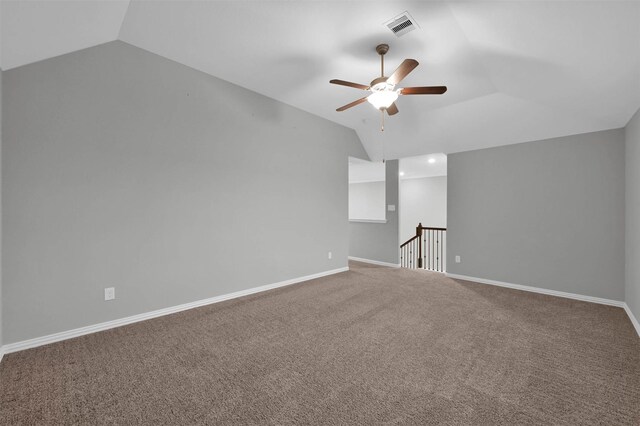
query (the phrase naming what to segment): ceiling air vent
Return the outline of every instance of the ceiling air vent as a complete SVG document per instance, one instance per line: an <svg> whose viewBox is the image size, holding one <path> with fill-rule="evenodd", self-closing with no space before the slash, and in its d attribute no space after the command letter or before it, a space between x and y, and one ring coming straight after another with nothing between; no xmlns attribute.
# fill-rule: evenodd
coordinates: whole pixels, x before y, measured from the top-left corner
<svg viewBox="0 0 640 426"><path fill-rule="evenodd" d="M406 11L387 22L385 24L395 35L399 37L417 28L417 25L415 21L407 11Z"/></svg>

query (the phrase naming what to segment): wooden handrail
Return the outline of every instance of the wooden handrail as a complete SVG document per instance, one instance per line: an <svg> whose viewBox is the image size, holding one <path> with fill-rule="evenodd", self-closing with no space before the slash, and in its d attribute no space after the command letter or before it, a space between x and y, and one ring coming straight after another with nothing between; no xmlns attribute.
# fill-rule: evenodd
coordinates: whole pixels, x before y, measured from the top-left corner
<svg viewBox="0 0 640 426"><path fill-rule="evenodd" d="M408 240L399 247L402 248L416 239L419 238L419 235L417 235Z"/></svg>
<svg viewBox="0 0 640 426"><path fill-rule="evenodd" d="M447 228L427 227L422 226L421 223L416 227L416 230L420 229L423 230L446 231L447 231ZM418 233L418 231L416 231L416 235L408 240L404 243L400 245L401 248L420 236L421 236L422 232Z"/></svg>
<svg viewBox="0 0 640 426"><path fill-rule="evenodd" d="M445 256L444 246L447 228L431 227L425 227L420 222L416 228L416 235L400 245L400 259L402 267L416 268L414 267L443 272Z"/></svg>

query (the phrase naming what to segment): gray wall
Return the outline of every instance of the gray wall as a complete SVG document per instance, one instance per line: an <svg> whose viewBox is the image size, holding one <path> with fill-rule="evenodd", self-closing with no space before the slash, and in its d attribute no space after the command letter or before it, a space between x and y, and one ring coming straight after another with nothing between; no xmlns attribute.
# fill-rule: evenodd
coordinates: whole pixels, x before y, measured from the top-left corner
<svg viewBox="0 0 640 426"><path fill-rule="evenodd" d="M448 155L448 272L463 275L622 301L624 297L624 217L625 211L624 186L624 131L619 129ZM454 255L460 255L462 262L456 265Z"/></svg>
<svg viewBox="0 0 640 426"><path fill-rule="evenodd" d="M349 183L349 219L384 220L386 208L385 203L385 181L377 182Z"/></svg>
<svg viewBox="0 0 640 426"><path fill-rule="evenodd" d="M0 351L3 344L3 313L2 306L3 302L2 293L2 256L1 243L0 246ZM2 175L1 171L2 147L2 81L2 77L3 73L0 69L0 193L1 195L2 181L1 177ZM0 242L2 239L2 198L0 194Z"/></svg>
<svg viewBox="0 0 640 426"><path fill-rule="evenodd" d="M400 184L400 203L401 207L400 224L400 239L401 243L416 235L415 234L415 228L420 223L428 227L447 227L447 176L434 177L405 179L401 179Z"/></svg>
<svg viewBox="0 0 640 426"><path fill-rule="evenodd" d="M4 72L4 154L2 160L4 254L3 289L5 344L166 307L347 266L348 244L348 155L367 158L354 131L121 42L107 44ZM116 288L116 301L104 302L102 289L112 286Z"/></svg>
<svg viewBox="0 0 640 426"><path fill-rule="evenodd" d="M636 319L640 320L640 109L630 121L625 129L626 137L626 169L626 259L625 276L626 290L626 302Z"/></svg>
<svg viewBox="0 0 640 426"><path fill-rule="evenodd" d="M385 195L387 205L396 205L396 211L386 211L386 223L367 223L349 222L349 256L395 264L399 264L399 176L399 160L392 160L385 163L386 179L385 184L386 188Z"/></svg>

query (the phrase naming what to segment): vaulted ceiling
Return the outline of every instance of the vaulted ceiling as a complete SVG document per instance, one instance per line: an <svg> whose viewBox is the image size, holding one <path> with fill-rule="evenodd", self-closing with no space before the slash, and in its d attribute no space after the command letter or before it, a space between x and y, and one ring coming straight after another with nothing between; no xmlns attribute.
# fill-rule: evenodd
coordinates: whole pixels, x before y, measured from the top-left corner
<svg viewBox="0 0 640 426"><path fill-rule="evenodd" d="M4 70L118 39L354 129L372 159L395 158L440 152L447 153L623 127L640 105L640 1L475 1L471 2L385 1L152 1L146 0L24 1L3 0L0 7L1 45L0 65ZM385 61L390 72L405 58L416 58L421 65L405 79L402 86L448 85L448 92L441 96L405 96L396 101L401 113L387 119L384 134L379 129L380 113L367 103L339 113L334 109L365 95L362 91L328 84L332 77L367 84L379 74L379 60L374 47L383 42L391 45ZM383 23L404 11L409 11L420 28L396 38Z"/></svg>

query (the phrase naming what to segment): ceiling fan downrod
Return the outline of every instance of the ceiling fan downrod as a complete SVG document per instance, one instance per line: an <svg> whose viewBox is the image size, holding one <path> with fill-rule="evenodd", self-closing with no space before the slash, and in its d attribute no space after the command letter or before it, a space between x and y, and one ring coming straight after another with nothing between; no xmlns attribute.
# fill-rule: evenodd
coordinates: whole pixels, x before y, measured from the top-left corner
<svg viewBox="0 0 640 426"><path fill-rule="evenodd" d="M376 46L376 52L380 55L381 61L381 74L380 78L383 79L384 77L384 55L388 52L389 48L388 44L380 44ZM380 109L381 113L381 132L384 132L384 109Z"/></svg>
<svg viewBox="0 0 640 426"><path fill-rule="evenodd" d="M380 66L381 76L374 79L367 85L343 80L335 79L330 80L329 83L350 87L369 92L369 95L363 97L336 109L336 111L341 112L368 101L372 105L383 113L381 120L381 131L384 131L384 114L385 112L390 116L398 114L399 111L395 102L400 95L439 95L444 93L448 90L446 86L434 86L412 87L397 88L397 86L406 76L416 68L419 64L415 59L405 59L395 71L388 77L384 77L384 55L389 51L389 44L378 44L375 50L380 56L381 64Z"/></svg>
<svg viewBox="0 0 640 426"><path fill-rule="evenodd" d="M381 78L384 77L384 55L388 52L389 48L390 47L386 44L381 44L377 46L376 47L376 52L380 55L381 59Z"/></svg>

